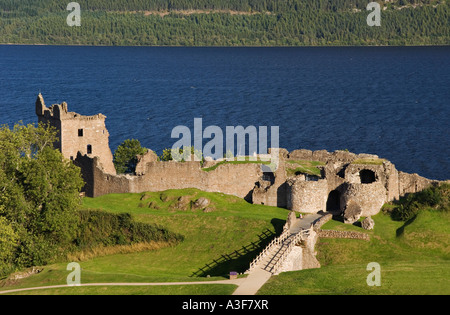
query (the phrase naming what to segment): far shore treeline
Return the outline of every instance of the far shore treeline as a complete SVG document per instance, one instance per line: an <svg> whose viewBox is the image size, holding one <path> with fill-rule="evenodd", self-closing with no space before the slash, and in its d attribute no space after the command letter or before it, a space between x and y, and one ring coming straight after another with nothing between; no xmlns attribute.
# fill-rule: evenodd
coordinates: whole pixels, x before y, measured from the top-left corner
<svg viewBox="0 0 450 315"><path fill-rule="evenodd" d="M361 45L447 45L450 41L450 14L449 1L439 0L406 0L378 1L381 5L381 26L368 26L367 17L370 12L366 8L370 0L226 0L137 0L133 1L79 0L81 15L81 26L68 26L66 21L69 14L67 7L70 1L42 0L0 0L0 44L110 45L205 46L288 46Z"/></svg>

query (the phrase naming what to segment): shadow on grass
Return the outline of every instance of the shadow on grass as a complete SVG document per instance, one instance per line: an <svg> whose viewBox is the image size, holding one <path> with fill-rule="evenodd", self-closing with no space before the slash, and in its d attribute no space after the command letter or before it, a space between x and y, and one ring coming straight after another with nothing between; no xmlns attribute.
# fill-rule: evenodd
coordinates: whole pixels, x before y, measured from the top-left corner
<svg viewBox="0 0 450 315"><path fill-rule="evenodd" d="M214 259L196 271L192 273L190 277L222 276L228 276L231 270L243 274L249 267L250 263L277 235L281 234L285 220L276 219L272 219L271 222L275 229L275 232L268 229L266 229L258 235L258 241L242 246L241 248L230 253L221 255L219 259Z"/></svg>
<svg viewBox="0 0 450 315"><path fill-rule="evenodd" d="M404 231L405 228L412 223L413 223L417 216L418 215L414 215L411 219L407 220L401 227L396 230L396 236L399 237L403 235Z"/></svg>
<svg viewBox="0 0 450 315"><path fill-rule="evenodd" d="M347 224L347 223L345 223L344 218L342 214L333 214L332 219L334 221L340 222L344 224ZM350 224L352 225L357 227L362 228L362 223L361 221L357 221L353 223ZM351 223L348 223L349 224Z"/></svg>

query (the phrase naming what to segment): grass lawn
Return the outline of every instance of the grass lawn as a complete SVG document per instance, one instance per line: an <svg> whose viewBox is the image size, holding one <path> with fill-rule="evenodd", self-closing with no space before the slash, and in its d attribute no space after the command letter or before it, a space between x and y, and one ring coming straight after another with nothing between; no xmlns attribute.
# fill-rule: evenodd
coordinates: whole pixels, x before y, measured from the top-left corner
<svg viewBox="0 0 450 315"><path fill-rule="evenodd" d="M375 224L375 230L367 232L371 237L370 241L343 239L320 239L316 247L322 268L283 273L270 279L257 294L410 294L450 294L450 244L449 231L450 216L449 212L427 211L421 211L412 222L404 222L394 221L387 215L381 213L373 217ZM365 270L370 262L378 262L381 270L381 286L368 286L366 280L372 270ZM347 225L337 221L330 221L324 225L322 229L347 230L363 230L357 226Z"/></svg>
<svg viewBox="0 0 450 315"><path fill-rule="evenodd" d="M249 204L240 198L219 193L208 193L193 189L186 189L140 194L115 194L94 198L84 198L83 209L97 209L114 213L129 212L136 221L158 224L184 236L184 241L172 247L122 254L107 255L81 261L81 283L141 282L176 282L222 280L226 278L230 271L245 272L250 262L275 235L280 233L288 214L288 210L274 207ZM370 235L370 241L345 239L319 239L316 245L317 256L322 268L283 273L270 279L258 293L263 295L334 294L450 294L450 242L449 233L450 211L423 210L414 219L406 222L392 220L390 216L382 213L372 217L375 222L375 230L366 231L355 225L344 224L338 221L329 221L321 229L364 231ZM15 294L137 294L189 295L231 294L236 286L220 284L186 285L147 287L80 287L21 292ZM70 260L46 266L41 273L16 281L0 281L0 290L65 284L69 272L65 269ZM381 268L381 286L368 286L366 280L371 271L365 270L370 262L377 262ZM193 202L202 196L210 200L209 213L192 207ZM188 203L183 207L178 206L181 199Z"/></svg>
<svg viewBox="0 0 450 315"><path fill-rule="evenodd" d="M212 171L216 169L221 165L228 164L260 164L269 165L272 163L269 161L261 161L256 160L254 161L247 158L245 159L247 160L237 160L227 161L227 160L219 162L213 166L206 168L202 168L202 170L208 172Z"/></svg>
<svg viewBox="0 0 450 315"><path fill-rule="evenodd" d="M288 210L274 207L250 204L240 198L219 193L207 193L192 188L182 190L171 190L160 193L132 194L115 194L94 198L84 198L82 209L98 209L115 213L126 212L131 213L134 219L142 222L159 224L174 232L181 234L185 237L184 241L174 246L151 251L103 256L79 262L82 268L81 277L82 283L131 282L165 282L223 280L231 271L244 272L248 267L250 262L275 235L281 231L288 214ZM71 272L65 271L68 261L47 266L39 274L20 280L14 285L6 288L16 288L65 284L67 275ZM205 213L201 210L184 209L180 210L173 207L181 195L193 201L200 197L207 197L211 202L212 212ZM116 290L125 290L130 294L156 289L127 287ZM166 287L160 290L169 290L173 294L194 288L190 286L185 289ZM229 292L229 285L213 285L223 287L221 292ZM219 291L216 287L209 286L212 294ZM209 294L206 287L201 287L202 294ZM82 290L90 290L97 292L95 288L82 288ZM154 208L148 208L149 203Z"/></svg>
<svg viewBox="0 0 450 315"><path fill-rule="evenodd" d="M297 175L301 173L311 175L317 176L321 177L321 172L318 166L322 166L326 164L324 163L319 161L297 160L289 160L287 161L286 162L286 172L288 176L293 176Z"/></svg>
<svg viewBox="0 0 450 315"><path fill-rule="evenodd" d="M386 161L385 159L375 158L366 158L362 159L358 159L354 160L351 164L355 164L372 165L381 165Z"/></svg>

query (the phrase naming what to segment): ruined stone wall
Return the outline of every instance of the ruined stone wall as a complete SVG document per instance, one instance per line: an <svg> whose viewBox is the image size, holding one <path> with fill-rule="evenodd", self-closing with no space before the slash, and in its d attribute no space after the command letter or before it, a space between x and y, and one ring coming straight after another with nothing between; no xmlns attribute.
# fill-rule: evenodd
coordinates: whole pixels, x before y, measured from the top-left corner
<svg viewBox="0 0 450 315"><path fill-rule="evenodd" d="M369 170L375 173L375 177L376 181L381 183L385 187L387 195L387 201L399 200L399 174L394 165L388 161L384 161L381 165L359 164L349 164L345 171L345 177L347 182L352 183L361 183L360 172L364 170Z"/></svg>
<svg viewBox="0 0 450 315"><path fill-rule="evenodd" d="M94 189L95 184L94 177L94 168L100 163L94 159L78 154L75 160L74 159L74 164L81 169L81 174L85 184L82 190L86 196L91 197L95 196Z"/></svg>
<svg viewBox="0 0 450 315"><path fill-rule="evenodd" d="M384 173L384 169L383 165L377 165L355 164L351 164L349 165L348 165L345 171L345 176L346 182L353 184L357 184L362 182L361 181L360 172L364 170L368 170L374 173L375 175L375 180L382 183L383 184L383 186L386 181L386 177Z"/></svg>
<svg viewBox="0 0 450 315"><path fill-rule="evenodd" d="M85 186L83 190L88 197L96 197L107 194L114 193L126 193L130 192L130 183L131 179L130 176L109 174L105 173L98 157L90 157L86 155L82 155L79 153L74 161L74 164L81 168L83 178L85 182Z"/></svg>
<svg viewBox="0 0 450 315"><path fill-rule="evenodd" d="M138 190L151 191L159 191L169 189L196 188L211 192L221 192L234 195L243 198L248 198L248 196L261 176L260 164L223 164L211 171L207 172L201 169L200 162L179 162L171 161L169 162L153 162L148 164L147 172L144 176L144 186Z"/></svg>
<svg viewBox="0 0 450 315"><path fill-rule="evenodd" d="M398 172L399 176L399 193L401 197L409 193L415 193L423 190L429 187L434 184L438 183L438 181L430 180L426 178L422 177L417 174L410 174L399 171L401 172Z"/></svg>
<svg viewBox="0 0 450 315"><path fill-rule="evenodd" d="M140 155L137 156L137 162L135 171L136 175L142 175L146 173L147 171L148 163L155 162L159 159L158 158L157 154L153 150L148 150L146 154Z"/></svg>
<svg viewBox="0 0 450 315"><path fill-rule="evenodd" d="M385 202L387 202L387 193L385 188L383 184L379 181L370 184L348 183L344 184L343 192L341 195L341 205L345 208L349 203L352 200L362 208L361 216L365 217L374 215L378 213Z"/></svg>
<svg viewBox="0 0 450 315"><path fill-rule="evenodd" d="M321 228L323 225L331 220L332 220L333 216L331 213L328 213L322 216L315 222L314 223L313 228L315 232L319 232L321 229Z"/></svg>
<svg viewBox="0 0 450 315"><path fill-rule="evenodd" d="M195 188L210 192L220 192L237 196L241 198L251 198L253 188L261 176L260 164L225 164L221 165L214 170L207 172L201 169L200 162L177 162L173 161L167 162L153 162L147 163L147 168L145 174L137 176L131 175L113 175L104 173L100 167L98 159L92 159L86 156L82 157L78 156L76 162L82 168L84 172L91 172L92 176L88 179L93 183L87 187L93 187L86 195L94 197L112 193L137 193L149 191L161 191L173 189Z"/></svg>
<svg viewBox="0 0 450 315"><path fill-rule="evenodd" d="M289 161L290 160L303 160L320 161L325 163L327 162L329 158L331 153L327 152L329 151L323 150L314 151L303 149L299 149L297 150L291 151L288 156Z"/></svg>
<svg viewBox="0 0 450 315"><path fill-rule="evenodd" d="M332 190L336 190L345 182L344 175L345 168L345 164L340 163L336 163L329 161L323 169L323 177L327 179L328 187L328 193L332 191Z"/></svg>
<svg viewBox="0 0 450 315"><path fill-rule="evenodd" d="M284 152L281 152L278 167L276 171L273 174L274 179L272 183L266 180L260 180L253 190L252 197L252 202L255 204L260 204L272 206L283 207L287 207L287 196L286 171L284 159Z"/></svg>
<svg viewBox="0 0 450 315"><path fill-rule="evenodd" d="M287 156L287 160L300 160L319 161L325 163L329 162L345 164L346 163L350 163L357 159L376 159L379 157L376 155L361 153L363 154L357 154L350 152L342 150L338 150L333 152L329 152L325 150L318 150L314 151L303 149L299 149L290 152Z"/></svg>
<svg viewBox="0 0 450 315"><path fill-rule="evenodd" d="M318 233L319 238L337 238L354 239L370 241L370 237L368 234L360 232L354 231L347 231L327 230L320 230Z"/></svg>
<svg viewBox="0 0 450 315"><path fill-rule="evenodd" d="M70 111L69 113L67 103L57 104L53 105L49 108L46 107L42 95L39 94L36 103L36 112L39 122L47 123L56 128L58 133L59 142L54 146L59 149L64 157L71 160L75 159L78 152L93 157L98 157L104 171L109 174L116 174L111 151L109 147L109 134L106 128L105 123L106 116L99 114L92 116L84 116Z"/></svg>
<svg viewBox="0 0 450 315"><path fill-rule="evenodd" d="M328 185L327 180L323 179L316 181L307 181L295 179L292 179L287 181L287 205L288 209L305 213L316 213L319 211L326 211L326 206L328 194Z"/></svg>
<svg viewBox="0 0 450 315"><path fill-rule="evenodd" d="M399 173L396 168L394 164L393 164L388 161L387 161L383 163L384 169L384 173L386 177L385 187L387 191L387 201L391 201L398 200L400 197L399 186Z"/></svg>

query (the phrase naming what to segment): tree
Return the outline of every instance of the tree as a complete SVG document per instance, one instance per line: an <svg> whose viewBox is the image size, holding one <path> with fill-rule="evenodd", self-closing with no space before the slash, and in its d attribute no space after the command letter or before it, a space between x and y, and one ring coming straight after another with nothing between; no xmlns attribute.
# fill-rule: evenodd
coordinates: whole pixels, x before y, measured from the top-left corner
<svg viewBox="0 0 450 315"><path fill-rule="evenodd" d="M203 153L199 150L194 150L196 149L192 146L188 146L188 147L169 149L164 149L162 154L158 157L160 161L170 161L175 160L179 162L192 161L201 161L203 164L204 160Z"/></svg>
<svg viewBox="0 0 450 315"><path fill-rule="evenodd" d="M4 272L8 272L8 266L12 265L15 249L16 251L17 245L18 237L11 225L5 218L0 216L0 276L4 276ZM0 208L0 212L2 212L2 208Z"/></svg>
<svg viewBox="0 0 450 315"><path fill-rule="evenodd" d="M11 131L7 126L0 128L0 215L4 226L11 227L18 239L14 257L14 265L24 267L35 265L44 264L55 258L61 251L73 238L76 228L77 216L76 211L80 203L79 193L84 184L79 169L71 161L64 159L61 153L52 146L57 138L55 128L48 127L43 124L31 125L16 124Z"/></svg>
<svg viewBox="0 0 450 315"><path fill-rule="evenodd" d="M99 0L81 0L80 4L83 9L83 28L66 26L61 27L61 14L67 17L66 4L54 0L0 0L0 43L20 43L110 45L185 45L208 46L249 45L253 46L268 45L361 45L412 44L447 45L449 41L449 19L450 7L448 2L436 0L408 0L382 1L388 8L383 14L382 28L367 30L367 0L282 0L198 0L194 1L180 0L165 1L161 0L117 0L113 1ZM163 17L157 14L145 15L145 11L166 11L170 8L171 12ZM245 14L229 14L227 10L239 11ZM180 13L180 10L194 10L189 14ZM409 7L402 10L394 9L405 5ZM200 13L209 10L215 11L210 13ZM411 6L412 2L419 5L415 7Z"/></svg>
<svg viewBox="0 0 450 315"><path fill-rule="evenodd" d="M118 147L114 153L114 157L113 160L117 173L134 173L136 168L137 162L137 155L143 155L149 150L141 146L139 140L133 139L128 139L118 146Z"/></svg>

